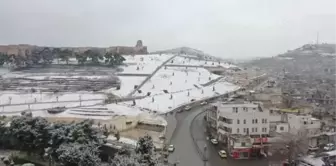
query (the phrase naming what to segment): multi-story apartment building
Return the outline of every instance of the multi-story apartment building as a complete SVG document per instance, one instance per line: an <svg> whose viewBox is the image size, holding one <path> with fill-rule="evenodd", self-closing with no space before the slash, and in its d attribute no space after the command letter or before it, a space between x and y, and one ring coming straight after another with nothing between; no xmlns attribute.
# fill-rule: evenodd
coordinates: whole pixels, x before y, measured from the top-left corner
<svg viewBox="0 0 336 166"><path fill-rule="evenodd" d="M289 130L291 133L298 134L304 134L309 137L309 145L312 146L317 146L318 144L318 138L321 134L321 120L317 119L312 117L312 115L301 115L291 114L287 114L287 119L289 126Z"/></svg>
<svg viewBox="0 0 336 166"><path fill-rule="evenodd" d="M269 111L265 111L261 108L260 104L244 102L239 103L235 102L227 103L223 102L213 103L207 112L207 119L211 128L215 129L217 133L218 140L226 144L228 149L232 155L238 158L249 158L250 156L251 150L254 143L262 144L264 138L268 136L269 132Z"/></svg>
<svg viewBox="0 0 336 166"><path fill-rule="evenodd" d="M263 111L259 104L251 103L214 103L207 113L207 116L211 126L217 129L219 137L227 135L243 135L256 136L260 137L260 135L268 135L269 131L269 122L268 120L270 115L268 111Z"/></svg>

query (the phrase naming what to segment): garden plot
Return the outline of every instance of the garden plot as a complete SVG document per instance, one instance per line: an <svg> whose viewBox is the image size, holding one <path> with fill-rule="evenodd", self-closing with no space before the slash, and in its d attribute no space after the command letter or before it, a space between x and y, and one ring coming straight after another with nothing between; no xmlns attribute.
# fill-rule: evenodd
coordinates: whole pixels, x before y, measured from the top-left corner
<svg viewBox="0 0 336 166"><path fill-rule="evenodd" d="M178 56L174 58L172 62L168 63L170 65L186 65L195 66L212 67L225 67L223 68L237 67L234 65L223 62L208 60L197 60L192 57L190 58Z"/></svg>
<svg viewBox="0 0 336 166"><path fill-rule="evenodd" d="M119 73L135 74L133 75L140 74L150 74L155 71L157 67L159 67L163 63L174 55L170 54L163 54L161 55L157 54L154 54L150 55L137 55L133 56L129 55L130 56L124 56L125 60L126 59L123 63L127 65L119 67L123 69L123 71Z"/></svg>
<svg viewBox="0 0 336 166"><path fill-rule="evenodd" d="M31 93L5 92L0 92L0 105L3 105L0 109L0 113L3 112L18 112L30 109L33 110L37 110L50 108L57 107L72 107L87 106L91 106L95 104L101 104L105 98L105 95L101 94L95 94L87 92L65 93L56 93L58 94L50 93Z"/></svg>
<svg viewBox="0 0 336 166"><path fill-rule="evenodd" d="M165 89L169 93L180 92L194 89L198 89L202 87L202 85L221 76L214 74L203 68L198 68L172 67L165 67L159 71L140 89L141 93L137 92L135 95L141 96L150 91L151 95L163 94Z"/></svg>
<svg viewBox="0 0 336 166"><path fill-rule="evenodd" d="M109 93L111 93L120 97L127 96L133 90L135 85L139 85L140 83L146 79L146 77L136 76L119 76L120 83L120 87L119 91L115 86L115 88L111 88L106 90L104 90L104 92Z"/></svg>
<svg viewBox="0 0 336 166"><path fill-rule="evenodd" d="M98 91L103 89L115 87L120 84L119 79L114 74L116 70L114 69L103 67L83 67L79 68L72 66L63 67L59 66L52 66L49 68L34 68L27 70L12 72L2 75L2 79L0 79L0 88L3 90L10 90L14 91L19 90L32 90L33 92L37 90L41 90L45 92L56 92L79 91Z"/></svg>

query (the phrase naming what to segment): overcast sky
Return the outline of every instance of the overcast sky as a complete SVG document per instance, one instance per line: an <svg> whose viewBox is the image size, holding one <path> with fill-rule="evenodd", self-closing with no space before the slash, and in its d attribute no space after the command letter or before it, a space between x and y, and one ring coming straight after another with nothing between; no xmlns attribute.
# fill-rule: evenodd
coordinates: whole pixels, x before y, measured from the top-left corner
<svg viewBox="0 0 336 166"><path fill-rule="evenodd" d="M134 46L140 38L150 51L186 46L199 49L216 56L227 58L246 58L266 56L272 56L308 43L315 42L318 31L321 42L330 42L335 43L336 1L332 0L0 0L0 44L30 44L56 46L110 46L119 45Z"/></svg>

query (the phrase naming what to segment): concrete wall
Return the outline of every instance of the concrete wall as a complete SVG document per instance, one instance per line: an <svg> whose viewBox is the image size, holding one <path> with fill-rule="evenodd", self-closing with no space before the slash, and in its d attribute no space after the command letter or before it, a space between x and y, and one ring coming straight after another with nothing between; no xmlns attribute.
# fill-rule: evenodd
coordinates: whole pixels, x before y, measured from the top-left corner
<svg viewBox="0 0 336 166"><path fill-rule="evenodd" d="M93 118L95 126L96 124L97 126L99 122L100 126L102 126L106 125L106 126L109 130L110 126L114 129L121 131L128 130L133 128L136 127L136 126L138 122L138 118L135 116L117 116L119 117L115 117L108 120L102 120L94 119ZM46 117L47 120L51 122L65 122L63 123L79 122L84 120L87 118L79 118L61 117Z"/></svg>
<svg viewBox="0 0 336 166"><path fill-rule="evenodd" d="M289 132L289 127L288 123L279 123L281 124L276 124L275 132L276 131L278 133Z"/></svg>

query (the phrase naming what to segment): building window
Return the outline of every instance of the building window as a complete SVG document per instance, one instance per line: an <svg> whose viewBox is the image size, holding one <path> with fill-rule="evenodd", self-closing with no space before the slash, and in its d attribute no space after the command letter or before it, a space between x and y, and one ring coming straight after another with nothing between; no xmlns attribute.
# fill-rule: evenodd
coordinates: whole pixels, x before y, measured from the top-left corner
<svg viewBox="0 0 336 166"><path fill-rule="evenodd" d="M237 128L237 133L239 133L239 128Z"/></svg>
<svg viewBox="0 0 336 166"><path fill-rule="evenodd" d="M237 124L240 124L240 120L238 118L237 120Z"/></svg>
<svg viewBox="0 0 336 166"><path fill-rule="evenodd" d="M253 110L256 110L256 108L253 108Z"/></svg>
<svg viewBox="0 0 336 166"><path fill-rule="evenodd" d="M248 108L247 107L243 107L243 110L247 112L248 110Z"/></svg>
<svg viewBox="0 0 336 166"><path fill-rule="evenodd" d="M254 132L254 128L252 128L252 132Z"/></svg>
<svg viewBox="0 0 336 166"><path fill-rule="evenodd" d="M254 119L252 119L252 124L254 124Z"/></svg>
<svg viewBox="0 0 336 166"><path fill-rule="evenodd" d="M258 128L255 128L255 132L258 132Z"/></svg>
<svg viewBox="0 0 336 166"><path fill-rule="evenodd" d="M244 119L243 123L246 124L246 120Z"/></svg>
<svg viewBox="0 0 336 166"><path fill-rule="evenodd" d="M281 125L280 130L283 131L284 129L283 125L282 127Z"/></svg>
<svg viewBox="0 0 336 166"><path fill-rule="evenodd" d="M267 123L267 119L265 119L265 123Z"/></svg>
<svg viewBox="0 0 336 166"><path fill-rule="evenodd" d="M234 113L238 113L238 107L233 107L233 111Z"/></svg>
<svg viewBox="0 0 336 166"><path fill-rule="evenodd" d="M255 119L255 123L257 124L258 123L258 119Z"/></svg>
<svg viewBox="0 0 336 166"><path fill-rule="evenodd" d="M246 146L246 144L247 143L243 142L241 144L242 147Z"/></svg>
<svg viewBox="0 0 336 166"><path fill-rule="evenodd" d="M246 128L243 128L243 132L246 133Z"/></svg>
<svg viewBox="0 0 336 166"><path fill-rule="evenodd" d="M232 124L232 121L234 120L230 119L220 116L219 119L219 121L221 121L228 124Z"/></svg>

